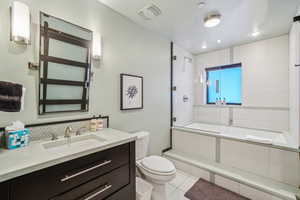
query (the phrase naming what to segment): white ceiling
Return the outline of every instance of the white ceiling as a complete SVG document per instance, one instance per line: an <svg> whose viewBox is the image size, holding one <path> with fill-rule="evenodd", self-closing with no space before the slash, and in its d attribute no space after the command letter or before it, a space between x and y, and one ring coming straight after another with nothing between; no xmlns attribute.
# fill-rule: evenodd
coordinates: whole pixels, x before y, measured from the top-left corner
<svg viewBox="0 0 300 200"><path fill-rule="evenodd" d="M134 21L138 24L163 35L173 41L180 46L195 54L227 47L252 41L281 35L289 32L291 26L292 20L296 13L297 8L300 4L300 0L204 0L206 4L204 8L199 9L196 4L201 0L109 0L97 0ZM136 13L150 2L154 3L160 7L162 11L161 15L149 21L143 19ZM219 26L212 28L205 28L203 25L203 19L206 13L213 10L218 10L222 16L222 21ZM250 35L257 28L262 34L255 38ZM208 49L201 49L205 42ZM217 44L217 40L222 40L221 44Z"/></svg>

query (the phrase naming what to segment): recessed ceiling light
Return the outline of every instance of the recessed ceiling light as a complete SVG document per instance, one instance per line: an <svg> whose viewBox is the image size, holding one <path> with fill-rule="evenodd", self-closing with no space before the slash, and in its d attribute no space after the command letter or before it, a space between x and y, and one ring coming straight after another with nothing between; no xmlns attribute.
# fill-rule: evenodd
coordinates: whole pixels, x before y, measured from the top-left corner
<svg viewBox="0 0 300 200"><path fill-rule="evenodd" d="M217 26L221 21L221 14L220 14L217 12L210 12L212 13L208 13L204 19L204 26L209 28Z"/></svg>
<svg viewBox="0 0 300 200"><path fill-rule="evenodd" d="M201 1L197 3L198 8L200 8L200 9L204 7L205 6L205 2L203 1Z"/></svg>
<svg viewBox="0 0 300 200"><path fill-rule="evenodd" d="M260 35L261 33L258 31L254 31L251 35L254 37L256 37Z"/></svg>
<svg viewBox="0 0 300 200"><path fill-rule="evenodd" d="M221 43L221 42L220 38L218 41L217 39L217 43Z"/></svg>

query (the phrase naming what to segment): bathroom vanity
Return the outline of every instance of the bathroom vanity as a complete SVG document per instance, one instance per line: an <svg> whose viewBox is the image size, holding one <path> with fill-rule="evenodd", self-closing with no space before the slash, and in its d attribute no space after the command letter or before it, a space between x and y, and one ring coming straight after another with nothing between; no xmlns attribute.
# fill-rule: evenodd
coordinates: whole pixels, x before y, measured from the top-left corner
<svg viewBox="0 0 300 200"><path fill-rule="evenodd" d="M41 158L40 163L30 167L25 164L22 169L21 164L19 170L17 165L23 162L11 160L10 164L14 163L15 165L10 173L3 171L4 167L0 166L0 190L1 200L73 200L99 200L103 199L112 200L135 200L135 138L129 134L111 129L107 129L98 133L104 141L98 144L92 145L84 150L80 151L77 145L77 152L71 150L73 143L70 147L48 149L32 155L33 164L38 157ZM43 148L44 143L37 143L18 151L5 151L0 154L0 158L6 159L8 157L3 154L23 154L26 159L26 154L38 148ZM48 154L56 154L57 159L50 158L47 162L44 156ZM10 179L8 177L18 176ZM1 160L1 164L6 163ZM67 160L62 163L61 160ZM39 156L37 154L45 154ZM33 171L28 173L25 171ZM24 175L19 176L20 173Z"/></svg>
<svg viewBox="0 0 300 200"><path fill-rule="evenodd" d="M5 200L9 200L9 184L7 183L1 183L0 186L0 192L1 196L0 194L1 199Z"/></svg>

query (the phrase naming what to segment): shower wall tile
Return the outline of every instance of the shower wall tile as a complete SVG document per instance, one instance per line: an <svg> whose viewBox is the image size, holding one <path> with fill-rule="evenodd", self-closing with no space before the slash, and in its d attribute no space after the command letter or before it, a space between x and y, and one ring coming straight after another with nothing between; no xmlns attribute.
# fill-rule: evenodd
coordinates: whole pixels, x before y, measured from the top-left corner
<svg viewBox="0 0 300 200"><path fill-rule="evenodd" d="M223 177L221 176L216 175L215 178L215 184L219 186L234 192L238 194L240 193L240 185L239 183Z"/></svg>
<svg viewBox="0 0 300 200"><path fill-rule="evenodd" d="M215 137L203 136L194 133L190 133L183 131L173 130L173 149L181 153L186 153L187 157L192 155L193 157L206 158L214 161L217 153L220 152L220 162L221 164L252 173L263 177L270 178L276 181L288 184L297 187L300 185L300 164L299 153L287 151L259 145L225 139L220 139L220 149L216 145L219 143L216 143ZM216 181L221 184L224 179L218 177Z"/></svg>
<svg viewBox="0 0 300 200"><path fill-rule="evenodd" d="M223 139L221 141L220 153L221 163L227 166L229 166L241 169L258 175L265 176L268 174L269 170L269 148L261 146L245 143Z"/></svg>
<svg viewBox="0 0 300 200"><path fill-rule="evenodd" d="M195 106L194 109L194 121L199 122L215 124L228 125L229 125L229 121L230 115L229 108L224 107L206 106Z"/></svg>
<svg viewBox="0 0 300 200"><path fill-rule="evenodd" d="M271 148L270 151L270 167L269 174L270 178L298 187L300 184L300 165L299 154L295 152L290 152Z"/></svg>
<svg viewBox="0 0 300 200"><path fill-rule="evenodd" d="M199 156L200 158L204 158L210 160L215 161L216 157L216 138L202 135L194 133L190 133L177 130L173 130L173 148L177 151L186 153L189 155L195 156Z"/></svg>
<svg viewBox="0 0 300 200"><path fill-rule="evenodd" d="M235 126L251 128L257 128L270 130L277 131L288 131L289 129L289 110L287 109L278 110L262 109L248 109L236 108L238 109L233 109L233 125Z"/></svg>
<svg viewBox="0 0 300 200"><path fill-rule="evenodd" d="M210 172L207 171L191 165L184 162L179 161L168 157L167 158L173 162L177 170L178 169L188 173L193 176L199 178L201 178L205 180L210 181Z"/></svg>
<svg viewBox="0 0 300 200"><path fill-rule="evenodd" d="M289 130L289 110L284 108L271 110L272 109L245 108L241 107L235 108L237 107L227 107L205 106L194 106L194 121L197 122L217 124L225 125L229 125L232 118L233 126L260 129L264 129L274 131L280 131L280 132Z"/></svg>
<svg viewBox="0 0 300 200"><path fill-rule="evenodd" d="M246 197L252 200L272 200L272 195L270 195L266 193L260 191L244 185L240 184L240 193L241 195Z"/></svg>
<svg viewBox="0 0 300 200"><path fill-rule="evenodd" d="M272 179L281 182L298 187L300 184L300 162L298 153L281 150L252 144L244 143L222 139L221 142L221 146L220 150L221 156L221 163L225 165L230 166Z"/></svg>

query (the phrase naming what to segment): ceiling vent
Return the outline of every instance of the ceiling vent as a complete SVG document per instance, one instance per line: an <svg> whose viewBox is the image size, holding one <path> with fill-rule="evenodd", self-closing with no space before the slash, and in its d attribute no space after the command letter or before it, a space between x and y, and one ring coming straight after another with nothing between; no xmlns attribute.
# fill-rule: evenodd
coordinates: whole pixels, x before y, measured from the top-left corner
<svg viewBox="0 0 300 200"><path fill-rule="evenodd" d="M156 5L152 3L150 3L150 4L146 6L142 9L139 11L138 12L138 13L142 18L146 20L150 20L162 14L162 12L160 8Z"/></svg>

